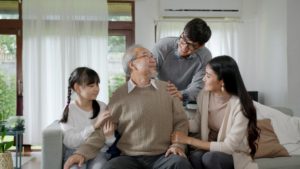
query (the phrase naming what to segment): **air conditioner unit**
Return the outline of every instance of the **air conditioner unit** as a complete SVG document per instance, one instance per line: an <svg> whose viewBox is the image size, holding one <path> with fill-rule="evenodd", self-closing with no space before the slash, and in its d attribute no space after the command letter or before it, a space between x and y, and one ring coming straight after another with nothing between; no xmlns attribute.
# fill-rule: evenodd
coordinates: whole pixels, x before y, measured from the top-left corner
<svg viewBox="0 0 300 169"><path fill-rule="evenodd" d="M160 16L164 18L167 17L240 17L242 4L242 0L160 0Z"/></svg>

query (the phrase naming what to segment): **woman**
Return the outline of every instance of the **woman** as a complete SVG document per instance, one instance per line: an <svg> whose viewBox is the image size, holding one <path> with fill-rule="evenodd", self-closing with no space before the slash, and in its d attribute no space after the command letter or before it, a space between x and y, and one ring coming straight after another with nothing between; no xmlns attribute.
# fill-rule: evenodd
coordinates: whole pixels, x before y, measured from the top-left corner
<svg viewBox="0 0 300 169"><path fill-rule="evenodd" d="M204 79L205 85L204 90L200 92L197 99L198 109L195 119L190 120L190 132L200 132L201 134L200 138L189 137L182 133L176 132L172 134L172 142L177 143L188 144L197 149L190 154L191 162L195 169L232 169L257 168L257 165L252 161L257 148L255 141L259 138L259 130L257 126L256 110L251 99L248 94L239 71L237 64L230 56L220 56L212 59L206 67L206 73Z"/></svg>

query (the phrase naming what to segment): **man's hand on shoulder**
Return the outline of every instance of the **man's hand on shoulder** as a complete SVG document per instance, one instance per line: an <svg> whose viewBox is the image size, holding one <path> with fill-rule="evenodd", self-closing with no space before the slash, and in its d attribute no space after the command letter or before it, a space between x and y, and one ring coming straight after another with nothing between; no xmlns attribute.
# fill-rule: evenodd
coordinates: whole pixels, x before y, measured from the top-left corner
<svg viewBox="0 0 300 169"><path fill-rule="evenodd" d="M79 168L80 167L83 165L84 161L84 156L83 156L79 154L75 154L71 156L70 156L67 161L66 161L64 165L64 169L70 169L71 166L75 164L78 164Z"/></svg>
<svg viewBox="0 0 300 169"><path fill-rule="evenodd" d="M173 83L172 84L169 80L167 86L167 92L168 90L169 94L180 99L181 101L182 99L182 95L180 91L179 92L177 88Z"/></svg>

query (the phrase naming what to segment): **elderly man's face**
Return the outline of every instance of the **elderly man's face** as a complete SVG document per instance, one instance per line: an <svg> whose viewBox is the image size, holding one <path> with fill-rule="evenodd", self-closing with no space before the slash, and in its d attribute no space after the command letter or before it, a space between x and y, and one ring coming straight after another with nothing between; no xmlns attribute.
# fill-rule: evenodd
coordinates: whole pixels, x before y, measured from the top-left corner
<svg viewBox="0 0 300 169"><path fill-rule="evenodd" d="M144 48L136 48L135 50L136 56L132 61L133 66L135 66L136 70L147 75L152 76L150 77L155 77L157 74L156 67L156 63L155 59L154 59L152 54L148 49Z"/></svg>

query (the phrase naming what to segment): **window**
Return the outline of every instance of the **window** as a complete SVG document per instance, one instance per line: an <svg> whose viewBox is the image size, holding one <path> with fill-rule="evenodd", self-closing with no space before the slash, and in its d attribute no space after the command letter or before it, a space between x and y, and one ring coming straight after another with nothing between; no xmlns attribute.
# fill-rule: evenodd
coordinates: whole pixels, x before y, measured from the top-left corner
<svg viewBox="0 0 300 169"><path fill-rule="evenodd" d="M18 19L20 18L19 5L19 1L17 0L4 0L0 1L0 19Z"/></svg>
<svg viewBox="0 0 300 169"><path fill-rule="evenodd" d="M134 2L130 1L108 1L109 19L109 37L108 41L109 49L108 53L108 58L109 90L109 96L111 96L112 92L125 82L125 76L122 65L122 57L127 47L128 47L134 43Z"/></svg>
<svg viewBox="0 0 300 169"><path fill-rule="evenodd" d="M133 6L131 2L110 2L108 3L109 21L117 22L115 21L123 21L132 22L133 20L133 11L132 13Z"/></svg>
<svg viewBox="0 0 300 169"><path fill-rule="evenodd" d="M4 120L13 115L22 115L22 54L22 32L21 9L21 3L17 0L11 0L9 1L0 1L0 121Z"/></svg>

